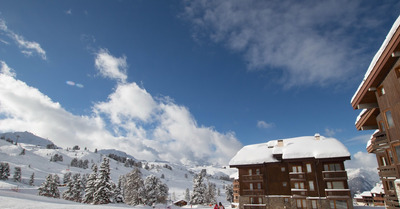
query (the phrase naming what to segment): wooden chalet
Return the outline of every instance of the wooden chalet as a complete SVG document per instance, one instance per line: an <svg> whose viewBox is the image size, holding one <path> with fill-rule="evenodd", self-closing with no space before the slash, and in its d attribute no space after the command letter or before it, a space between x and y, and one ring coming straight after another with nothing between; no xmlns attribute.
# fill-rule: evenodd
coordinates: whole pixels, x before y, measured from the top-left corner
<svg viewBox="0 0 400 209"><path fill-rule="evenodd" d="M363 193L355 195L354 200L355 200L357 205L368 206L384 206L384 195L385 197L383 186L382 184L377 183L375 187L369 191L364 191Z"/></svg>
<svg viewBox="0 0 400 209"><path fill-rule="evenodd" d="M316 208L323 209L334 208L332 209L353 208L350 191L347 180L347 175L344 165L344 161L350 159L350 154L345 146L340 142L333 138L326 138L317 134L315 136L301 137L279 140L275 140L264 143L245 146L230 160L230 167L238 168L239 174L239 209L276 209L305 208L312 209Z"/></svg>
<svg viewBox="0 0 400 209"><path fill-rule="evenodd" d="M351 104L354 109L363 109L356 121L355 127L359 130L377 130L372 136L370 141L367 146L367 152L375 154L378 162L379 175L383 183L385 194L385 203L387 208L400 208L399 201L400 190L396 192L396 187L400 188L400 184L396 184L400 178L400 81L400 31L399 27L400 23L400 16L394 24L388 34L385 40L373 59L358 89L352 99Z"/></svg>

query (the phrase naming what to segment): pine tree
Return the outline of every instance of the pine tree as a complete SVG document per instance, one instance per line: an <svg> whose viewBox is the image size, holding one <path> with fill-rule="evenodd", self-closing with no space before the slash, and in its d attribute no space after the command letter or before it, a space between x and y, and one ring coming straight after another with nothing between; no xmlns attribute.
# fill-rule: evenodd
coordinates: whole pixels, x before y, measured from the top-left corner
<svg viewBox="0 0 400 209"><path fill-rule="evenodd" d="M30 177L29 184L30 186L34 186L34 176L35 176L33 172L32 175Z"/></svg>
<svg viewBox="0 0 400 209"><path fill-rule="evenodd" d="M50 173L46 178L46 179L38 189L38 194L41 196L51 197L55 198L59 198L60 196L59 190L58 189L58 185L54 179L56 178L51 175ZM56 174L55 176L57 176Z"/></svg>
<svg viewBox="0 0 400 209"><path fill-rule="evenodd" d="M68 183L71 179L71 174L72 176L71 172L68 172L64 174L63 179L63 184L68 184Z"/></svg>
<svg viewBox="0 0 400 209"><path fill-rule="evenodd" d="M212 183L213 182L208 182L207 187L205 194L205 203L212 203L216 202L216 184Z"/></svg>
<svg viewBox="0 0 400 209"><path fill-rule="evenodd" d="M56 174L53 175L53 180L50 184L50 190L49 188L51 195L52 193L52 197L56 198L60 198L60 190L59 192L58 187L60 184L60 180L58 175Z"/></svg>
<svg viewBox="0 0 400 209"><path fill-rule="evenodd" d="M66 185L67 189L63 192L62 197L63 199L68 200L72 200L73 188L74 184L73 179L71 180L69 180Z"/></svg>
<svg viewBox="0 0 400 209"><path fill-rule="evenodd" d="M7 163L0 163L0 180L7 180L10 175L10 171L9 164Z"/></svg>
<svg viewBox="0 0 400 209"><path fill-rule="evenodd" d="M21 182L21 168L19 167L15 167L13 178L14 182Z"/></svg>
<svg viewBox="0 0 400 209"><path fill-rule="evenodd" d="M100 167L99 172L98 178L96 180L95 186L96 190L94 194L94 198L93 203L96 204L106 204L111 203L110 198L112 195L111 181L110 176L109 159L103 157L103 161Z"/></svg>
<svg viewBox="0 0 400 209"><path fill-rule="evenodd" d="M84 192L84 188L83 184L81 180L81 175L79 174L75 174L73 177L73 182L74 182L73 186L72 201L79 202L83 201L82 200L83 192Z"/></svg>
<svg viewBox="0 0 400 209"><path fill-rule="evenodd" d="M144 198L144 192L143 188L144 182L142 178L142 173L141 173L139 168L134 168L132 171L125 176L125 183L123 186L124 195L125 203L132 206L138 205L143 203L142 199Z"/></svg>
<svg viewBox="0 0 400 209"><path fill-rule="evenodd" d="M205 184L203 182L203 173L201 173L199 174L194 176L193 181L193 190L190 202L190 204L204 204L205 202L205 197L204 199L206 188Z"/></svg>
<svg viewBox="0 0 400 209"><path fill-rule="evenodd" d="M144 183L144 187L145 195L144 202L145 204L150 206L156 203L165 203L167 199L168 195L168 186L162 183L160 179L154 175L150 175L145 179Z"/></svg>
<svg viewBox="0 0 400 209"><path fill-rule="evenodd" d="M120 176L118 180L118 184L116 186L114 190L114 197L113 202L116 203L122 203L124 202L123 189L122 190L123 186L123 176Z"/></svg>
<svg viewBox="0 0 400 209"><path fill-rule="evenodd" d="M185 197L185 199L188 203L190 200L190 193L189 188L186 188Z"/></svg>
<svg viewBox="0 0 400 209"><path fill-rule="evenodd" d="M94 164L92 166L92 172L89 176L86 183L85 194L83 200L84 203L89 203L87 204L93 203L94 195L94 194L96 190L95 185L97 177L97 166L98 165Z"/></svg>
<svg viewBox="0 0 400 209"><path fill-rule="evenodd" d="M231 184L229 185L228 185L225 187L226 191L225 190L226 196L226 200L229 202L233 202L233 197L234 199L233 192L233 185Z"/></svg>

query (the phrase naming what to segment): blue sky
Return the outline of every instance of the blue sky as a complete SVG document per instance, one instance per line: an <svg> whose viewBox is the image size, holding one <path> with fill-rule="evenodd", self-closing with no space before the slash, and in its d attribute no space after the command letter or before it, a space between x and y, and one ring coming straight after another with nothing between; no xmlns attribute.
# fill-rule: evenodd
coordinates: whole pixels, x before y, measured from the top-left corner
<svg viewBox="0 0 400 209"><path fill-rule="evenodd" d="M355 130L354 122L359 112L352 109L350 100L361 81L370 62L399 14L400 4L396 1L267 1L20 1L2 0L0 4L0 56L3 84L0 88L0 132L25 130L50 139L60 146L71 146L78 144L92 148L100 147L121 149L141 159L164 159L177 162L226 163L241 146L276 139L319 134L337 138L344 143L352 154L358 153L356 159L366 155L365 144L372 132Z"/></svg>

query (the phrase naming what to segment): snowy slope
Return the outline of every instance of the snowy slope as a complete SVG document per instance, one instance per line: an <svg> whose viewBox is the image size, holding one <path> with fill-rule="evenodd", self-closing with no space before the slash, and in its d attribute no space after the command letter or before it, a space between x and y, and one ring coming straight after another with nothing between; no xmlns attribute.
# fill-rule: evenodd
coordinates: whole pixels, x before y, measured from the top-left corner
<svg viewBox="0 0 400 209"><path fill-rule="evenodd" d="M88 150L56 149L47 149L44 147L24 143L12 144L4 140L0 140L0 161L9 163L10 167L10 176L8 182L0 181L0 190L11 190L18 187L21 192L36 196L37 192L37 187L42 184L48 174L58 174L62 182L64 174L68 172L85 174L91 172L90 168L93 163L100 165L105 153L125 156L124 153L117 150L109 150L94 152ZM182 165L165 162L151 162L141 161L143 166L147 165L149 169L141 169L144 178L152 174L160 178L163 176L162 181L167 184L169 188L170 198L173 201L184 199L186 189L192 192L193 179L194 175L203 169L207 169L207 181L214 182L221 193L216 199L226 204L225 191L222 186L233 183L231 181L223 180L233 172L236 172L235 169L229 169L210 167L193 167L189 168ZM130 172L134 168L125 167L123 163L110 159L111 180L116 183L119 177ZM70 161L75 158L82 160L89 160L89 169L84 169L70 166ZM12 177L15 167L21 167L22 171L22 183L16 183L12 181ZM56 154L63 156L63 161L55 162L51 162L50 158ZM35 173L35 187L28 186L29 179L32 173ZM25 155L20 155L23 149L25 149Z"/></svg>
<svg viewBox="0 0 400 209"><path fill-rule="evenodd" d="M9 139L15 142L28 144L42 146L44 147L49 144L51 144L53 143L49 140L35 135L29 132L25 131L26 132L17 132L9 133L11 132L5 133L0 133L0 138L5 139Z"/></svg>

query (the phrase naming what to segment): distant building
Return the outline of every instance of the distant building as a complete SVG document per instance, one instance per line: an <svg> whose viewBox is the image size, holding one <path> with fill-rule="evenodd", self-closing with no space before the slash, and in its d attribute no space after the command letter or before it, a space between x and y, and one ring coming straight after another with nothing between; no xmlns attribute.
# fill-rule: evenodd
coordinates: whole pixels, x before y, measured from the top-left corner
<svg viewBox="0 0 400 209"><path fill-rule="evenodd" d="M187 201L183 200L177 200L179 201L175 201L173 204L180 207L185 206L187 205Z"/></svg>
<svg viewBox="0 0 400 209"><path fill-rule="evenodd" d="M231 178L233 178L233 197L232 208L236 208L238 206L239 202L240 190L239 178L239 174L238 172L236 173L232 175L231 174Z"/></svg>
<svg viewBox="0 0 400 209"><path fill-rule="evenodd" d="M355 195L354 200L356 201L357 205L368 206L384 206L384 195L385 197L383 186L382 184L377 183L375 187L370 191L364 191L363 193Z"/></svg>
<svg viewBox="0 0 400 209"><path fill-rule="evenodd" d="M377 130L372 136L367 146L367 152L375 154L378 162L379 175L384 187L385 197L385 201L387 208L400 208L399 202L400 188L400 184L395 184L400 178L400 95L400 32L399 28L400 24L400 16L392 27L383 43L371 62L362 82L351 100L351 104L354 109L364 109L357 118L355 126L359 130Z"/></svg>
<svg viewBox="0 0 400 209"><path fill-rule="evenodd" d="M334 209L353 208L350 191L347 180L347 173L344 166L344 161L350 159L350 154L345 146L340 142L333 138L326 138L317 134L314 136L300 137L280 140L274 140L264 143L245 146L231 159L229 165L238 169L239 173L239 209L276 209L305 208L312 209L316 208L323 209Z"/></svg>

